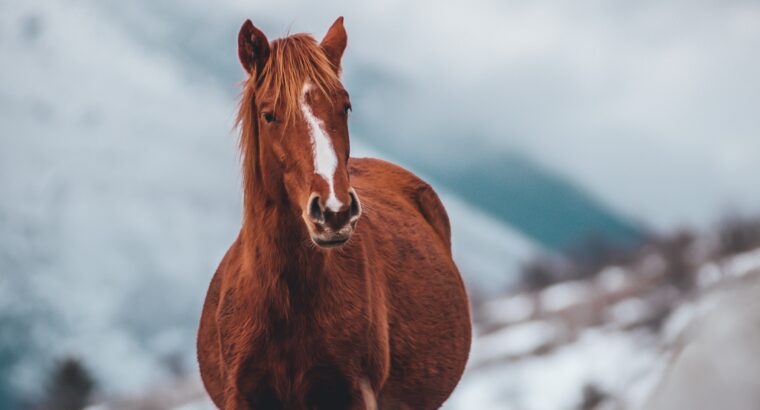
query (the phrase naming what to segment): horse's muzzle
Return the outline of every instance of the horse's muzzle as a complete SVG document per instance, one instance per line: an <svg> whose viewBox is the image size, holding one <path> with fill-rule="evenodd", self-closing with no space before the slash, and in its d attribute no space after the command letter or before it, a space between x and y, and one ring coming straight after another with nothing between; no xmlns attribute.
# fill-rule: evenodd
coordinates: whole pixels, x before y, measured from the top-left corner
<svg viewBox="0 0 760 410"><path fill-rule="evenodd" d="M332 248L340 246L348 242L354 232L358 220L361 215L362 209L356 193L352 188L349 193L350 203L337 211L326 209L322 200L318 195L312 194L308 202L304 218L309 229L311 240L318 246L325 248Z"/></svg>

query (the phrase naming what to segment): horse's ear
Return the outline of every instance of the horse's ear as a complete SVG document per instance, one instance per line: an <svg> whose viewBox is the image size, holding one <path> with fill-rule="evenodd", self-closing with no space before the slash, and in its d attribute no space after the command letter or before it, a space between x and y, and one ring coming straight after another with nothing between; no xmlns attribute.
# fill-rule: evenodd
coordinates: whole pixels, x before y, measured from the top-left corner
<svg viewBox="0 0 760 410"><path fill-rule="evenodd" d="M336 18L336 20L328 30L320 45L328 58L338 72L340 71L340 65L341 59L347 44L347 34L343 24L343 16Z"/></svg>
<svg viewBox="0 0 760 410"><path fill-rule="evenodd" d="M244 69L250 74L255 71L260 74L270 54L270 49L268 40L263 32L254 26L250 20L246 20L240 30L238 37L238 48L239 58Z"/></svg>

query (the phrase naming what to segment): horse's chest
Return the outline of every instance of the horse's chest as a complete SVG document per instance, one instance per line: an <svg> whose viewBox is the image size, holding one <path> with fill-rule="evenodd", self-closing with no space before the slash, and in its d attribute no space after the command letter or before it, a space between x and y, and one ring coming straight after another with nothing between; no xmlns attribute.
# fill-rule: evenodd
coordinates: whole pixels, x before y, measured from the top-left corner
<svg viewBox="0 0 760 410"><path fill-rule="evenodd" d="M259 373L258 382L252 389L252 394L270 394L279 398L283 403L294 400L287 408L313 408L309 406L303 406L295 403L299 401L310 402L314 396L321 396L325 392L331 392L329 397L336 394L350 396L348 392L351 381L364 374L369 350L365 332L347 330L328 327L320 327L313 323L294 321L295 328L281 329L285 338L253 341L256 359L252 361L248 371ZM343 406L318 406L315 408L340 408Z"/></svg>
<svg viewBox="0 0 760 410"><path fill-rule="evenodd" d="M251 341L254 345L258 345L272 357L276 357L285 362L296 361L300 363L319 362L329 360L331 356L349 356L353 354L359 354L364 348L370 324L365 313L362 309L348 308L341 311L330 311L316 308L312 311L299 314L290 313L286 316L273 313L264 319L267 331L264 336Z"/></svg>
<svg viewBox="0 0 760 410"><path fill-rule="evenodd" d="M238 373L237 378L249 397L276 397L280 400L304 400L323 391L332 391L333 386L353 385L368 373L368 363L377 363L379 339L373 337L370 305L361 285L357 279L357 284L342 283L352 288L345 292L322 294L303 292L295 288L263 295L241 297L240 293L227 294L218 310L222 351L226 367ZM287 408L303 408L292 402ZM317 408L340 408L341 406L317 406ZM239 320L245 316L248 320Z"/></svg>

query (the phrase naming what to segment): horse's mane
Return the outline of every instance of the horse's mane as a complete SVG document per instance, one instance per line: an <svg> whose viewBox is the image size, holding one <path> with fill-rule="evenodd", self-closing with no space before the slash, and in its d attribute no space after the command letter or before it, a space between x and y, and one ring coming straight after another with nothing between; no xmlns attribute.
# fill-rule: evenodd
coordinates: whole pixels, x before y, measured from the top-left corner
<svg viewBox="0 0 760 410"><path fill-rule="evenodd" d="M276 113L279 121L290 122L300 113L299 102L304 84L307 80L318 90L327 95L339 90L341 86L338 74L338 68L333 65L317 42L311 35L302 33L271 41L269 58L259 74L253 64L253 71L245 82L235 126L241 127L241 150L245 160L244 173L247 192L259 169L254 164L259 160L260 144L258 140L256 100L257 95L264 92L271 93L275 107L282 105L282 112Z"/></svg>

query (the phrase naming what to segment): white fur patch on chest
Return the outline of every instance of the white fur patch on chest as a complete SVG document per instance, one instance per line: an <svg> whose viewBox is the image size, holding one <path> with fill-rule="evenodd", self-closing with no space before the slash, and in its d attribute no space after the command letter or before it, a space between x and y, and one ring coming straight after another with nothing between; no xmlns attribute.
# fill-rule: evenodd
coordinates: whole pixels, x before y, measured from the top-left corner
<svg viewBox="0 0 760 410"><path fill-rule="evenodd" d="M334 184L334 177L338 162L334 147L324 127L324 122L315 116L311 108L306 100L306 95L313 86L307 82L304 85L299 103L300 107L309 129L313 151L314 167L315 173L323 177L327 183L329 188L329 195L325 202L325 206L334 212L339 211L343 204L335 195Z"/></svg>

